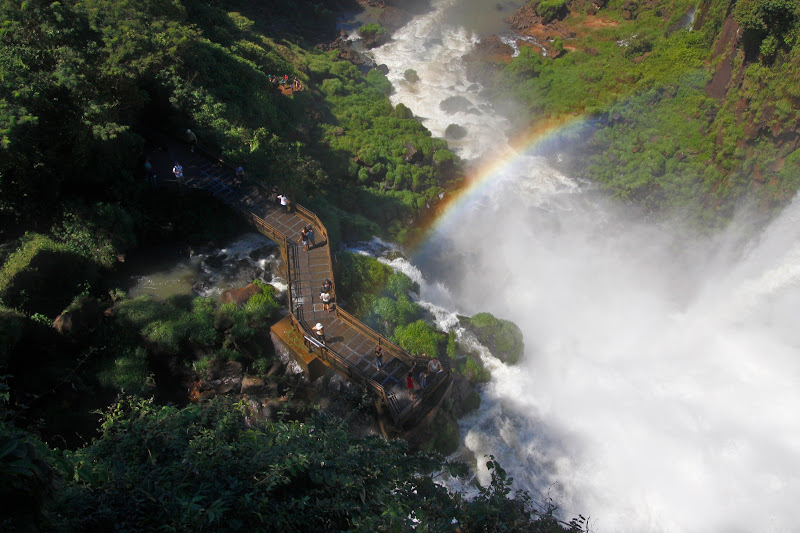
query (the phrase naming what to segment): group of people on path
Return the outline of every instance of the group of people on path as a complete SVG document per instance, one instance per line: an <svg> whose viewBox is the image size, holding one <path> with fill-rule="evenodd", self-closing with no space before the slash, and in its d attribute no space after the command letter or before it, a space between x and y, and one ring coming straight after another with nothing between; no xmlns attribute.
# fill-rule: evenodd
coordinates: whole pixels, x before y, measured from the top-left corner
<svg viewBox="0 0 800 533"><path fill-rule="evenodd" d="M434 376L443 370L443 368L438 358L434 357L428 363L427 368L420 373L419 380L419 391L423 391L427 386L431 376ZM415 385L413 371L409 371L406 377L406 386L410 400L414 401L415 397L414 393L415 389ZM422 354L424 358L427 354Z"/></svg>

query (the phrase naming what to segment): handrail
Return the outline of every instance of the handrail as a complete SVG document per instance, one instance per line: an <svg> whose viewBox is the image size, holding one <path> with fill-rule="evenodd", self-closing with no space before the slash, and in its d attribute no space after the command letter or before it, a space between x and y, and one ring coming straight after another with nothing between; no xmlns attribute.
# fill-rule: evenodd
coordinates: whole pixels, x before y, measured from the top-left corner
<svg viewBox="0 0 800 533"><path fill-rule="evenodd" d="M388 340L346 311L342 309L337 305L335 309L335 315L353 327L374 340L374 342L382 347L388 347L391 355L403 361L413 367L417 364L415 356L407 353L402 348ZM427 364L427 358L424 363Z"/></svg>
<svg viewBox="0 0 800 533"><path fill-rule="evenodd" d="M390 411L392 417L397 425L402 425L427 406L436 391L444 384L450 382L450 365L442 361L442 371L433 376L427 387L418 393L417 400L410 402L400 413L397 401L390 401L390 397L396 398L394 392L362 372L348 362L344 356L337 351L316 340L316 336L305 319L302 307L299 303L300 293L297 288L300 282L293 274L297 271L298 246L279 230L254 213L248 212L249 219L267 236L278 244L287 263L287 292L290 318L302 333L305 342L310 353L315 353L328 365L355 382L377 394ZM426 366L430 358L410 354L372 329L352 315L336 305L334 309L336 317L384 348L387 353L414 369L420 366ZM329 243L329 234L317 215L300 204L295 203L293 207L297 214L311 223L318 231L323 240ZM234 167L202 146L197 147L210 158L234 171ZM329 278L333 283L332 256L329 245L327 249ZM263 184L246 175L244 179L261 189L266 189Z"/></svg>

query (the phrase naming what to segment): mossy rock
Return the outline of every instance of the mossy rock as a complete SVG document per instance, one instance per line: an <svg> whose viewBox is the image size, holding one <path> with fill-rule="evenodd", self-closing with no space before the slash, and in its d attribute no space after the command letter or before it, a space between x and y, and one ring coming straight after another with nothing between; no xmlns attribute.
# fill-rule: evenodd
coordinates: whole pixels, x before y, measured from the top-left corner
<svg viewBox="0 0 800 533"><path fill-rule="evenodd" d="M494 356L507 364L516 364L524 351L524 345L522 332L518 326L511 321L500 319L489 313L480 313L471 317L459 316L461 326L475 334L480 343L486 346Z"/></svg>
<svg viewBox="0 0 800 533"><path fill-rule="evenodd" d="M428 451L436 451L444 455L452 454L458 448L460 440L459 429L457 421L443 410L439 410L435 418L431 423L429 429L430 437L423 443L422 448Z"/></svg>

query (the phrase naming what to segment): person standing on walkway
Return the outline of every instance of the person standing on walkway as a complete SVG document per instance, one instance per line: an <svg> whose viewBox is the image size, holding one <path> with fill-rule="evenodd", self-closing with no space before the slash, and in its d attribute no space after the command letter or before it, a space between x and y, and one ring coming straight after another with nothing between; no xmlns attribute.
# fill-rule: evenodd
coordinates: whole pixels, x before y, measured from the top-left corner
<svg viewBox="0 0 800 533"><path fill-rule="evenodd" d="M435 374L441 371L443 369L442 368L440 363L436 357L435 357L428 363L427 368L429 373L431 374Z"/></svg>
<svg viewBox="0 0 800 533"><path fill-rule="evenodd" d="M183 179L184 175L183 173L183 169L179 162L176 161L172 171L173 174L178 183L179 184L183 184Z"/></svg>
<svg viewBox="0 0 800 533"><path fill-rule="evenodd" d="M146 182L153 187L156 187L156 182L157 176L153 169L152 164L149 158L147 158L144 164L145 174L146 178Z"/></svg>
<svg viewBox="0 0 800 533"><path fill-rule="evenodd" d="M302 241L305 251L308 251L309 247L308 233L306 228L304 227L301 231L301 235L299 239L298 238L298 242Z"/></svg>
<svg viewBox="0 0 800 533"><path fill-rule="evenodd" d="M324 328L322 324L321 323L317 323L315 327L313 329L315 332L319 341L320 342L324 345L326 345L326 340L324 332Z"/></svg>
<svg viewBox="0 0 800 533"><path fill-rule="evenodd" d="M190 146L190 151L193 152L195 151L195 147L197 144L197 138L195 134L191 129L187 129L186 131L186 135L188 142Z"/></svg>
<svg viewBox="0 0 800 533"><path fill-rule="evenodd" d="M380 345L376 345L375 350L375 354L376 366L378 369L382 368L383 364L383 357L384 353L382 348Z"/></svg>
<svg viewBox="0 0 800 533"><path fill-rule="evenodd" d="M315 245L315 236L314 229L313 225L309 224L306 228L307 237L308 237L309 248L313 248Z"/></svg>
<svg viewBox="0 0 800 533"><path fill-rule="evenodd" d="M413 395L414 387L414 383L413 372L410 371L407 375L406 382L406 386L410 400L414 402L414 393Z"/></svg>
<svg viewBox="0 0 800 533"><path fill-rule="evenodd" d="M245 176L244 168L240 166L235 169L235 175L233 181L233 188L239 188Z"/></svg>
<svg viewBox="0 0 800 533"><path fill-rule="evenodd" d="M278 187L273 185L270 194L270 200L277 205L281 204L280 203L279 198Z"/></svg>
<svg viewBox="0 0 800 533"><path fill-rule="evenodd" d="M423 371L420 377L420 390L424 390L426 388L429 374L428 374L427 370Z"/></svg>
<svg viewBox="0 0 800 533"><path fill-rule="evenodd" d="M330 307L331 295L329 292L321 292L320 294L320 298L322 302L323 306L323 310L330 312L332 311Z"/></svg>
<svg viewBox="0 0 800 533"><path fill-rule="evenodd" d="M278 197L280 204L282 208L282 211L284 214L289 212L289 201L288 197L284 194L279 194Z"/></svg>

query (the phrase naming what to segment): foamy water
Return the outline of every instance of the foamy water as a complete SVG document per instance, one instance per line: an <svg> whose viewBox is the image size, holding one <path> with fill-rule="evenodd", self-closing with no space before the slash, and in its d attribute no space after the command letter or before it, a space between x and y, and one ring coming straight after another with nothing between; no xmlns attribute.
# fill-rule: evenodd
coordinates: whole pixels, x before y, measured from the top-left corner
<svg viewBox="0 0 800 533"><path fill-rule="evenodd" d="M482 391L482 409L461 421L463 457L477 457L476 477L483 483L489 482L484 456L492 453L514 478L517 487L529 490L540 503L552 498L567 519L579 513L590 517L593 532L632 531L799 531L793 506L800 497L800 420L795 411L800 402L800 329L794 324L800 310L800 207L795 203L755 238L743 239L736 230L692 243L669 226L653 227L611 201L604 201L552 169L540 158L522 154L485 188L449 214L415 258L385 260L421 283L421 301L443 329L454 328L453 315L489 311L515 322L524 330L526 348L523 362L511 368L484 354L494 378ZM465 158L490 157L495 149L503 149L504 121L493 116L490 102L481 101L481 89L466 82L461 58L477 40L468 28L449 26L446 13L458 0L434 1L435 11L411 21L389 45L375 51L377 62L387 64L396 90L393 99L410 107L437 136L452 122L465 126L470 134L455 147ZM464 95L482 114L443 115L438 103L451 95ZM415 88L401 78L405 69L414 68L422 78Z"/></svg>

